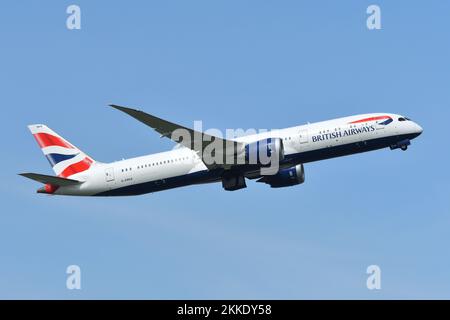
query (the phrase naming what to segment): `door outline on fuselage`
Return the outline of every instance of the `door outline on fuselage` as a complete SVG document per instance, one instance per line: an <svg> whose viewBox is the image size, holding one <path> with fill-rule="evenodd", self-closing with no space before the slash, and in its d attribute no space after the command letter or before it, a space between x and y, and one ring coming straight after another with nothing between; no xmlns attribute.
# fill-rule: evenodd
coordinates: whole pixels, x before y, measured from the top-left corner
<svg viewBox="0 0 450 320"><path fill-rule="evenodd" d="M298 136L299 138L299 142L300 144L304 144L308 143L308 129L300 129L299 132Z"/></svg>
<svg viewBox="0 0 450 320"><path fill-rule="evenodd" d="M115 180L114 172L114 168L112 167L110 167L105 169L105 181L108 183L114 182Z"/></svg>

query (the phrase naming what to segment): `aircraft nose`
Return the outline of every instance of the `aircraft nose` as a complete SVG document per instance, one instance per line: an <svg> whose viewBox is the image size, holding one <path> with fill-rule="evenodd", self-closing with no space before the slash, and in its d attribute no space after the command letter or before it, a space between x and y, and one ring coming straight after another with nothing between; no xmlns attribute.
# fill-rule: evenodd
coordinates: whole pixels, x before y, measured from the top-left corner
<svg viewBox="0 0 450 320"><path fill-rule="evenodd" d="M416 132L418 136L419 135L423 132L423 128L419 125L416 123L415 124L416 129L415 127L415 134Z"/></svg>

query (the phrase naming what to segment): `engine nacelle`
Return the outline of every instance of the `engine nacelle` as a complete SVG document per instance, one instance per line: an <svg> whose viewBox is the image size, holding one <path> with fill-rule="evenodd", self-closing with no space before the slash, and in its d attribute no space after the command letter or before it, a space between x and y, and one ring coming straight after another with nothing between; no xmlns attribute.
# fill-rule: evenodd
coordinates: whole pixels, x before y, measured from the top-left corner
<svg viewBox="0 0 450 320"><path fill-rule="evenodd" d="M304 168L303 164L300 164L293 167L279 170L278 174L263 177L256 181L259 182L263 182L270 185L273 189L274 188L286 187L301 184L305 181L305 177Z"/></svg>
<svg viewBox="0 0 450 320"><path fill-rule="evenodd" d="M245 145L245 161L247 164L268 165L273 161L279 162L284 160L284 150L283 143L281 138L268 138Z"/></svg>

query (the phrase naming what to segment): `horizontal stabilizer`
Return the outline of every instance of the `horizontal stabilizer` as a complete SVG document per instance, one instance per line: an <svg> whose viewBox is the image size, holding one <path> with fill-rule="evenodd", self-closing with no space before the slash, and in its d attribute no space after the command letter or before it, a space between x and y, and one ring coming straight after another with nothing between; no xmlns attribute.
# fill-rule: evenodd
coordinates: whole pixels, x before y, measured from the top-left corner
<svg viewBox="0 0 450 320"><path fill-rule="evenodd" d="M82 181L64 178L53 176L41 174L31 173L22 173L18 175L20 175L33 180L46 184L50 184L56 186L67 186L74 185L82 183Z"/></svg>

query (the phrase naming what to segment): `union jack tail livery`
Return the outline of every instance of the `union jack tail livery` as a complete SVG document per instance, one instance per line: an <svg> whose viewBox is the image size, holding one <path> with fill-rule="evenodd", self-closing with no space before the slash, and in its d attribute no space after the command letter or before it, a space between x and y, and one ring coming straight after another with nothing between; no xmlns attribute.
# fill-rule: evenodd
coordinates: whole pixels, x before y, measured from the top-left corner
<svg viewBox="0 0 450 320"><path fill-rule="evenodd" d="M67 178L78 173L84 172L90 168L95 161L90 157L46 126L41 124L35 124L28 126L35 139L58 177Z"/></svg>

